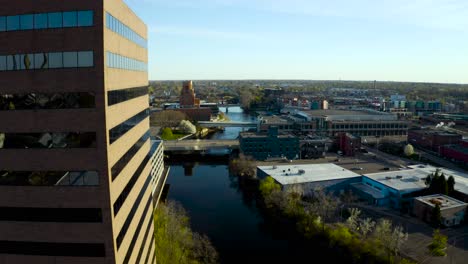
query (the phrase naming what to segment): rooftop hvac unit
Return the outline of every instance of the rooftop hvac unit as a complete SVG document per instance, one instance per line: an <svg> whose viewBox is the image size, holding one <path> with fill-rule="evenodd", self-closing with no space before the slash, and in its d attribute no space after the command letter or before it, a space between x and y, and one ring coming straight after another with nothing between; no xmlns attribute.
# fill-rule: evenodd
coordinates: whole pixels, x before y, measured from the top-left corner
<svg viewBox="0 0 468 264"><path fill-rule="evenodd" d="M400 175L399 175L395 177L398 179L402 179L404 177Z"/></svg>
<svg viewBox="0 0 468 264"><path fill-rule="evenodd" d="M392 177L388 176L384 177L388 180L392 179Z"/></svg>
<svg viewBox="0 0 468 264"><path fill-rule="evenodd" d="M300 175L305 174L305 170L300 169L298 172L300 173L298 174L302 174Z"/></svg>

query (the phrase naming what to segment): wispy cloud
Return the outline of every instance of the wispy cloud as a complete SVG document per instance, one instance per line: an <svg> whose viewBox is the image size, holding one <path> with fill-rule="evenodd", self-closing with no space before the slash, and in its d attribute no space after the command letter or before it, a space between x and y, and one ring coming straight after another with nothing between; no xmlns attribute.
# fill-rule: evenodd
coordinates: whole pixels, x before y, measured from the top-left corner
<svg viewBox="0 0 468 264"><path fill-rule="evenodd" d="M464 0L128 0L131 1L142 1L146 3L193 9L204 8L214 8L235 7L267 11L277 13L317 16L353 18L364 19L377 22L382 21L398 24L404 24L436 29L455 30L460 30L464 31L468 30L468 1Z"/></svg>
<svg viewBox="0 0 468 264"><path fill-rule="evenodd" d="M174 35L183 36L203 38L218 39L246 40L259 40L262 38L257 34L253 34L242 32L220 31L207 28L196 28L188 26L151 26L149 31L157 34Z"/></svg>

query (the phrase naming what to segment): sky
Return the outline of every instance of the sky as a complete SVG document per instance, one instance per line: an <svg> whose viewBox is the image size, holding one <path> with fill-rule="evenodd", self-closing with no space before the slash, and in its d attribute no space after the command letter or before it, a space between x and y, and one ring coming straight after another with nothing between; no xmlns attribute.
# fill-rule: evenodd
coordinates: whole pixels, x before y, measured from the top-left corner
<svg viewBox="0 0 468 264"><path fill-rule="evenodd" d="M419 82L468 83L468 0L124 0L130 7L148 25L149 67L149 79L154 80L185 80L270 79L410 81Z"/></svg>

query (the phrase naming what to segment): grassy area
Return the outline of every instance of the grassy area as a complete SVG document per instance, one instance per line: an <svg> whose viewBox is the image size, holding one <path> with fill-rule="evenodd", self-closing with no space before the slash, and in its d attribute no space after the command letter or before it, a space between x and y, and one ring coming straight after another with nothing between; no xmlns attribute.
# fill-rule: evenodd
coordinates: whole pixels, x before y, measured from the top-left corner
<svg viewBox="0 0 468 264"><path fill-rule="evenodd" d="M183 134L179 134L175 133L177 134L172 134L172 136L161 136L161 139L166 140L176 140L181 138L187 135Z"/></svg>
<svg viewBox="0 0 468 264"><path fill-rule="evenodd" d="M173 131L169 128L164 128L160 136L162 140L176 140L181 138L185 136L187 135L178 131Z"/></svg>

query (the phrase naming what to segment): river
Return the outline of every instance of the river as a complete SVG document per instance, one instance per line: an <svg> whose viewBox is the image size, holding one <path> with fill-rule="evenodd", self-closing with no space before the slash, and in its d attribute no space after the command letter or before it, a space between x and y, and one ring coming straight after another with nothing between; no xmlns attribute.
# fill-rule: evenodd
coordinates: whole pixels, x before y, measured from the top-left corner
<svg viewBox="0 0 468 264"><path fill-rule="evenodd" d="M304 257L317 258L324 254L323 252L317 253L311 248L305 248L299 243L293 241L281 233L281 227L274 227L264 219L257 208L255 201L248 192L239 187L239 178L229 174L227 162L212 162L208 160L201 162L174 161L172 160L167 162L171 167L170 173L167 182L170 186L168 199L180 202L188 212L190 217L193 231L208 235L220 254L221 263L302 263L298 261ZM249 121L256 119L243 113L241 109L232 107L227 114L232 121ZM238 136L240 128L227 128L223 133L215 134L213 138L233 139ZM225 107L219 110L225 111Z"/></svg>

